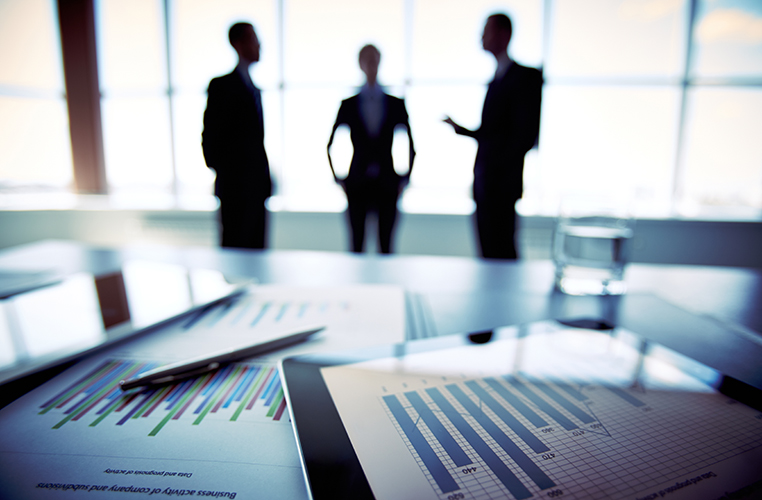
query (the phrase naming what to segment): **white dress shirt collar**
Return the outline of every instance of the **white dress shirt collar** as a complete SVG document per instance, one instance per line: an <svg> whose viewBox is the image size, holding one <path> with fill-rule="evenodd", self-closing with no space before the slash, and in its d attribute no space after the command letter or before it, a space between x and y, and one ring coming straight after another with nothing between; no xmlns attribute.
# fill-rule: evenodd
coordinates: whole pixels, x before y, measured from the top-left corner
<svg viewBox="0 0 762 500"><path fill-rule="evenodd" d="M507 72L510 67L513 63L513 61L507 53L501 53L497 58L497 66L495 74L494 79L497 80L503 77Z"/></svg>
<svg viewBox="0 0 762 500"><path fill-rule="evenodd" d="M249 64L243 61L239 61L239 63L236 67L235 71L240 75L247 87L251 89L255 89L257 87L253 83L249 71Z"/></svg>
<svg viewBox="0 0 762 500"><path fill-rule="evenodd" d="M381 97L384 93L384 87L378 84L371 86L366 82L360 89L360 95L364 97L371 97L369 98Z"/></svg>

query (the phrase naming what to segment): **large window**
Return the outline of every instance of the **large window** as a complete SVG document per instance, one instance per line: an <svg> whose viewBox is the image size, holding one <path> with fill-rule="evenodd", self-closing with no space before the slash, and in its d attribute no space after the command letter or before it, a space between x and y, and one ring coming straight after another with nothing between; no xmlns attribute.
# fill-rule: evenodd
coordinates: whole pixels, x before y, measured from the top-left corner
<svg viewBox="0 0 762 500"><path fill-rule="evenodd" d="M549 31L545 70L546 85L544 94L541 139L536 169L529 173L525 206L533 210L552 212L560 199L569 192L604 192L635 203L637 211L663 215L668 210L672 199L675 158L678 138L681 95L680 81L685 70L689 7L686 1L577 0L569 2L556 2L549 18Z"/></svg>
<svg viewBox="0 0 762 500"><path fill-rule="evenodd" d="M685 211L691 213L705 206L725 207L737 205L762 208L762 142L758 140L762 133L762 49L762 5L759 1L703 0L697 9L694 36L694 49L689 72L690 82L695 83L688 90L685 109L686 117L683 133L683 153L677 168L678 195Z"/></svg>
<svg viewBox="0 0 762 500"><path fill-rule="evenodd" d="M73 178L66 105L64 98L61 51L59 43L55 5L52 0L1 0L0 5L0 192L7 194L70 189Z"/></svg>
<svg viewBox="0 0 762 500"><path fill-rule="evenodd" d="M703 208L743 209L758 214L762 206L762 123L762 4L756 0L480 0L465 2L453 0L288 0L95 0L106 170L111 196L140 203L210 203L214 174L205 167L200 144L206 87L211 78L231 71L237 61L226 37L230 24L243 19L254 23L262 44L262 61L252 68L252 78L263 90L267 148L277 188L271 209L339 211L346 205L330 174L324 149L341 100L353 94L362 80L356 54L364 43L375 43L382 52L380 80L391 92L406 99L418 155L410 186L401 202L403 210L414 212L464 213L471 211L470 187L476 143L456 135L441 121L446 114L469 127L478 127L486 84L494 73L494 61L481 49L480 38L486 15L501 9L515 21L510 53L520 63L543 68L545 79L539 147L526 157L524 213L552 213L568 192L605 192L631 200L640 213L656 216L699 215ZM4 62L0 67L0 130L13 132L0 134L0 187L40 183L66 187L71 181L65 118L53 10L48 0L0 0L0 33ZM348 136L340 132L333 149L337 170L346 172L351 153ZM40 123L50 148L34 148L35 135L28 133L19 142L13 136ZM401 171L406 170L403 136L395 147ZM48 68L32 77L32 65Z"/></svg>
<svg viewBox="0 0 762 500"><path fill-rule="evenodd" d="M117 0L99 0L96 5L96 19L104 146L107 179L113 196L127 195L151 200L157 194L172 193L176 176L173 139L169 108L165 23L163 3L155 0L135 0L128 2Z"/></svg>

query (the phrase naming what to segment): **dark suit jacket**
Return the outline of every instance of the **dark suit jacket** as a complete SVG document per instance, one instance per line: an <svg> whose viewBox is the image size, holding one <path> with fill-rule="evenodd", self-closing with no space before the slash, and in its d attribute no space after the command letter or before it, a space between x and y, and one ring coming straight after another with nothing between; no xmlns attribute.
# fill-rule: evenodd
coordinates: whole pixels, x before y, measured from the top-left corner
<svg viewBox="0 0 762 500"><path fill-rule="evenodd" d="M364 181L367 168L370 164L377 163L380 169L378 179L381 183L397 185L401 179L394 169L392 155L392 147L394 131L397 126L404 126L410 135L409 121L404 100L384 93L384 113L380 133L376 138L370 136L361 116L359 94L342 101L332 133L342 124L348 125L350 129L350 135L354 151L346 181L348 187ZM412 137L409 144L412 150Z"/></svg>
<svg viewBox="0 0 762 500"><path fill-rule="evenodd" d="M268 161L264 146L264 131L261 108L261 98L258 106L254 91L247 86L242 77L236 70L227 75L215 78L209 83L207 107L204 116L204 129L202 135L202 147L207 166L215 170L217 177L214 191L221 199L229 197L248 196L263 200L271 195L272 187Z"/></svg>
<svg viewBox="0 0 762 500"><path fill-rule="evenodd" d="M542 75L539 70L522 66L513 62L505 75L489 84L483 108L481 125L474 135L478 142L478 148L474 170L474 197L477 202L497 196L516 200L521 197L523 190L523 170L524 156L536 143L539 132L542 83Z"/></svg>

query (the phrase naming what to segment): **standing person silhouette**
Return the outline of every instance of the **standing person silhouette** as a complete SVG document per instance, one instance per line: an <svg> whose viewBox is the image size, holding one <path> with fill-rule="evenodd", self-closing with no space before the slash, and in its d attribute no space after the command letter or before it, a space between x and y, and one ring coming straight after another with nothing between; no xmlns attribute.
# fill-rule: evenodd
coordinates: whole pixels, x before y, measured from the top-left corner
<svg viewBox="0 0 762 500"><path fill-rule="evenodd" d="M515 243L516 221L515 204L522 197L524 157L537 141L539 132L542 86L542 74L540 70L519 65L508 56L507 50L512 34L511 18L504 14L495 14L488 17L484 29L482 39L483 48L495 57L497 68L494 78L489 84L483 107L481 126L476 130L470 130L457 124L447 116L445 122L451 125L457 134L474 138L479 142L474 168L473 195L476 206L475 217L481 254L483 258L514 259L518 257Z"/></svg>
<svg viewBox="0 0 762 500"><path fill-rule="evenodd" d="M366 82L357 95L342 101L327 147L329 165L336 182L342 186L347 196L349 221L351 232L352 252L364 252L365 225L368 212L376 212L378 219L378 241L381 253L392 253L392 238L397 215L397 203L399 195L409 181L415 154L408 116L404 100L385 93L377 81L377 74L381 56L379 51L374 45L366 45L359 52L359 64L366 77ZM331 159L331 148L336 130L341 125L349 126L353 152L348 175L343 179L337 178ZM409 140L409 171L403 176L398 175L393 167L392 150L394 132L397 127L405 127Z"/></svg>
<svg viewBox="0 0 762 500"><path fill-rule="evenodd" d="M221 247L266 248L267 214L264 201L271 195L272 187L268 160L264 145L264 125L260 90L253 84L249 72L249 67L260 60L260 44L252 25L248 23L235 23L229 30L229 41L237 53L239 61L235 69L227 75L215 78L209 83L207 107L204 114L204 127L202 135L202 147L207 166L216 172L215 193L220 202L219 218L221 226Z"/></svg>

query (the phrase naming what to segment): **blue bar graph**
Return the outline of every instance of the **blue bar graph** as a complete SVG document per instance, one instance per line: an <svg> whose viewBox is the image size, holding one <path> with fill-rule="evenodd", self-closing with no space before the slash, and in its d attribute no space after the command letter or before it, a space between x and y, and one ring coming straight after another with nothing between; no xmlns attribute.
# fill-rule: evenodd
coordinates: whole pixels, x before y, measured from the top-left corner
<svg viewBox="0 0 762 500"><path fill-rule="evenodd" d="M542 417L538 415L525 404L517 397L509 391L495 379L492 376L484 379L485 382L506 401L518 411L536 427L543 427L549 425Z"/></svg>
<svg viewBox="0 0 762 500"><path fill-rule="evenodd" d="M237 324L239 320L240 320L245 316L253 302L253 298L247 297L246 300L242 301L241 307L234 318L230 322L231 325Z"/></svg>
<svg viewBox="0 0 762 500"><path fill-rule="evenodd" d="M645 406L645 403L636 398L620 388L611 386L604 386L613 393L618 396L632 405L636 407L640 407Z"/></svg>
<svg viewBox="0 0 762 500"><path fill-rule="evenodd" d="M405 395L428 427L456 465L460 467L471 464L472 460L468 457L449 432L442 424L417 392L406 392Z"/></svg>
<svg viewBox="0 0 762 500"><path fill-rule="evenodd" d="M488 418L470 398L455 384L450 384L445 387L464 408L479 424L517 464L542 490L556 485L500 428L489 418ZM543 445L546 451L549 449Z"/></svg>
<svg viewBox="0 0 762 500"><path fill-rule="evenodd" d="M212 310L217 307L217 304L212 304L205 306L192 315L189 319L183 326L184 329L190 329Z"/></svg>
<svg viewBox="0 0 762 500"><path fill-rule="evenodd" d="M221 319L225 317L232 308L238 303L239 297L235 297L230 300L225 302L219 309L207 326L212 327L216 326Z"/></svg>
<svg viewBox="0 0 762 500"><path fill-rule="evenodd" d="M465 384L482 401L507 425L536 453L546 452L550 449L543 443L491 396L475 381L470 381Z"/></svg>
<svg viewBox="0 0 762 500"><path fill-rule="evenodd" d="M290 307L290 303L287 302L282 305L275 319L276 322L281 321Z"/></svg>
<svg viewBox="0 0 762 500"><path fill-rule="evenodd" d="M571 430L578 429L578 426L552 406L528 387L515 378L510 376L503 377L514 387L533 403L542 411L548 415L566 430Z"/></svg>
<svg viewBox="0 0 762 500"><path fill-rule="evenodd" d="M568 394L579 401L585 401L589 399L589 398L573 387L568 383L562 383L556 382L556 385L566 392Z"/></svg>
<svg viewBox="0 0 762 500"><path fill-rule="evenodd" d="M307 310L309 306L309 303L306 302L301 304L298 312L296 316L300 318L303 317Z"/></svg>
<svg viewBox="0 0 762 500"><path fill-rule="evenodd" d="M479 435L454 408L437 388L425 389L429 395L466 440L513 496L520 500L531 497L531 493L526 487L505 464Z"/></svg>
<svg viewBox="0 0 762 500"><path fill-rule="evenodd" d="M267 303L263 304L259 312L255 317L251 323L250 326L252 327L256 326L259 321L263 318L272 305L271 301Z"/></svg>
<svg viewBox="0 0 762 500"><path fill-rule="evenodd" d="M581 421L586 424L592 423L596 421L596 419L589 415L574 404L552 389L551 387L544 383L540 382L534 382L534 385L565 409Z"/></svg>
<svg viewBox="0 0 762 500"><path fill-rule="evenodd" d="M459 487L410 417L395 395L383 396L383 399L424 464L431 474L440 489L443 493L448 493L459 489Z"/></svg>

